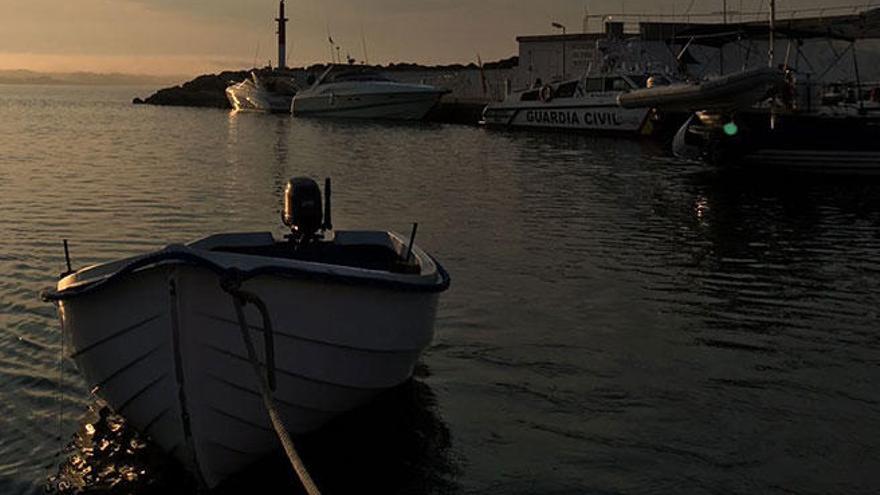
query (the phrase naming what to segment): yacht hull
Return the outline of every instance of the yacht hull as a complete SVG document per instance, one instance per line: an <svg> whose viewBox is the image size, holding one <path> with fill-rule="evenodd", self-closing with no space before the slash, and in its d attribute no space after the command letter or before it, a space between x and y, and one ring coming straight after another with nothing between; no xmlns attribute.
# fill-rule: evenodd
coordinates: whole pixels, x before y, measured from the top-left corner
<svg viewBox="0 0 880 495"><path fill-rule="evenodd" d="M333 93L303 96L299 96L293 99L291 111L296 117L327 117L367 119L422 120L433 107L437 104L444 93L436 90L436 92L400 92L361 94L345 94Z"/></svg>
<svg viewBox="0 0 880 495"><path fill-rule="evenodd" d="M290 106L293 96L289 95L274 93L259 87L251 80L249 79L242 82L226 88L226 96L235 111L249 111L275 113L290 113Z"/></svg>

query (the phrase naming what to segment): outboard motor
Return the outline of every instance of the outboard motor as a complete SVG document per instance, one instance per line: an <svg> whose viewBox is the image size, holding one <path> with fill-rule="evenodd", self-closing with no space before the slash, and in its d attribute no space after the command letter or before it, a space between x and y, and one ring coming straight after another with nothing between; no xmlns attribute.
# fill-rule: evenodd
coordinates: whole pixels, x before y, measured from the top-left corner
<svg viewBox="0 0 880 495"><path fill-rule="evenodd" d="M321 191L318 185L313 179L304 177L290 179L285 190L284 210L282 215L284 224L291 228L292 232L291 238L297 242L307 242L316 238L319 230L332 229L330 218L330 179L326 179L326 217L323 213Z"/></svg>

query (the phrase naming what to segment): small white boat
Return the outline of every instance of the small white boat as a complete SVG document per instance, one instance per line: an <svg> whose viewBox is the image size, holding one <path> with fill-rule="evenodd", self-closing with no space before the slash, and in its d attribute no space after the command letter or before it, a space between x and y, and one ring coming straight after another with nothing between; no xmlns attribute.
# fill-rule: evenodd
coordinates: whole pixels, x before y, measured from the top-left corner
<svg viewBox="0 0 880 495"><path fill-rule="evenodd" d="M341 70L331 66L310 88L301 91L292 99L291 112L298 117L329 117L366 119L422 120L448 91L434 86L419 84L409 84L394 81L374 72L363 70Z"/></svg>
<svg viewBox="0 0 880 495"><path fill-rule="evenodd" d="M291 103L298 89L294 79L281 73L261 76L254 70L248 78L241 82L228 87L226 91L227 98L234 109L238 111L254 111L274 113L289 113Z"/></svg>
<svg viewBox="0 0 880 495"><path fill-rule="evenodd" d="M633 74L608 74L591 76L585 78L550 84L511 94L502 102L490 103L484 110L481 124L491 127L531 128L636 135L650 133L651 124L649 118L652 112L647 108L625 109L618 104L618 96L622 93L645 87L646 77Z"/></svg>
<svg viewBox="0 0 880 495"><path fill-rule="evenodd" d="M276 240L271 233L222 234L140 256L82 269L64 277L43 298L57 303L67 349L96 394L143 433L193 471L210 488L278 448L278 439L268 416L255 366L266 372L267 382L275 386L271 395L287 430L296 435L315 430L336 416L368 402L380 392L409 380L419 355L431 343L439 293L448 288L451 279L437 261L401 236L385 231L331 231L328 193L322 219L321 192L311 179L295 179L288 184L284 221L294 230L287 240ZM264 310L246 305L243 325L226 285L231 278L264 303ZM246 346L245 335L250 335L257 345ZM248 358L255 346L256 359Z"/></svg>

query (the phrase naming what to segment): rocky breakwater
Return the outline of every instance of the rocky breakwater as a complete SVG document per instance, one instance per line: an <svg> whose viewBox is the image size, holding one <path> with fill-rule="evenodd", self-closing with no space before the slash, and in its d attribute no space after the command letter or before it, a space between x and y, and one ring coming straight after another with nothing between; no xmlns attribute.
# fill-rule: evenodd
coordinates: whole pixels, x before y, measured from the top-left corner
<svg viewBox="0 0 880 495"><path fill-rule="evenodd" d="M168 106L185 106L229 109L231 106L224 92L229 85L243 81L248 75L249 71L227 71L219 74L203 75L181 85L160 90L145 99L137 98L133 100L133 104L146 104Z"/></svg>

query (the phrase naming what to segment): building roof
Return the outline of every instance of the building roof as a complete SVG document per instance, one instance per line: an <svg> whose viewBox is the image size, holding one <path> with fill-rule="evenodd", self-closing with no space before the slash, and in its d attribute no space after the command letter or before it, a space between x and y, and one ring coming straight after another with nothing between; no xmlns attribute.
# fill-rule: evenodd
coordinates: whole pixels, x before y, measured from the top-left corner
<svg viewBox="0 0 880 495"><path fill-rule="evenodd" d="M823 17L797 18L776 20L775 34L778 38L801 39L820 39L825 38L852 42L863 39L880 39L880 7L857 14ZM677 25L671 28L674 34L670 33L670 26L643 26L642 38L657 39L656 35L662 33L666 39L677 38L694 39L694 43L717 46L742 38L765 40L769 38L769 22L747 22L746 23Z"/></svg>
<svg viewBox="0 0 880 495"><path fill-rule="evenodd" d="M588 42L606 38L607 34L603 32L594 32L590 33L582 33L559 35L542 35L520 36L515 39L520 43L527 42L560 42L564 41L569 42Z"/></svg>
<svg viewBox="0 0 880 495"><path fill-rule="evenodd" d="M644 41L693 40L693 43L709 46L720 46L743 38L761 40L769 39L769 22L711 23L640 22L638 34L627 34L627 37L637 37ZM862 39L880 39L880 7L856 14L818 17L781 19L776 21L775 33L778 38L803 39L811 39L824 38L847 41L854 41ZM594 41L608 37L606 33L594 32L589 33L558 35L524 36L517 37L517 42L561 42Z"/></svg>

